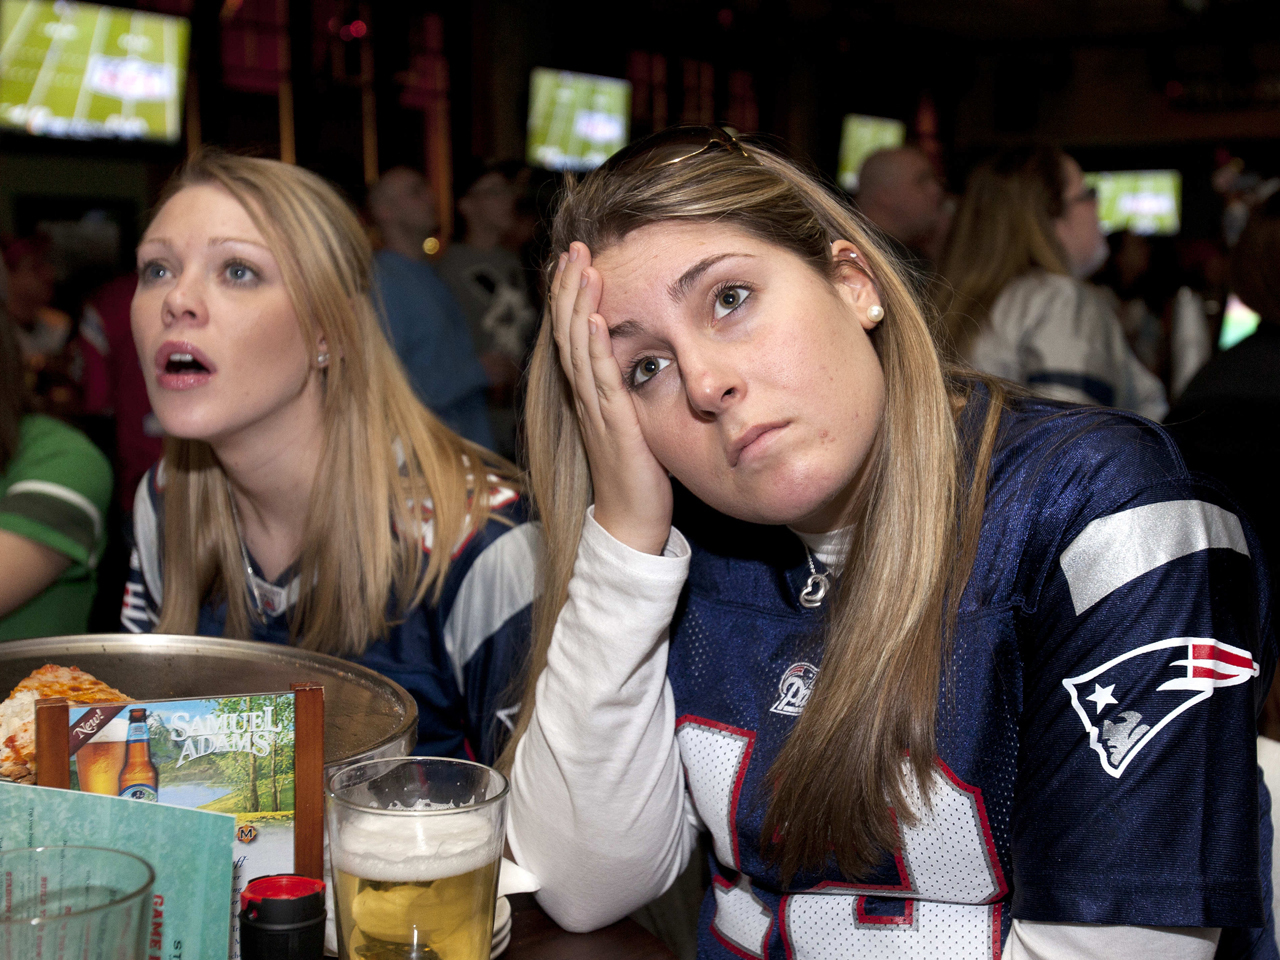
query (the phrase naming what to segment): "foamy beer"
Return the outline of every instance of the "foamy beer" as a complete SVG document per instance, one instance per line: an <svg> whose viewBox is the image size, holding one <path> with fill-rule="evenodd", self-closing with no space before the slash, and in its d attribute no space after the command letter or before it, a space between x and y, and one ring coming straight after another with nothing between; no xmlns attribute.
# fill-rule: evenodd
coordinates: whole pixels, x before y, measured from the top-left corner
<svg viewBox="0 0 1280 960"><path fill-rule="evenodd" d="M91 739L83 744L75 755L79 783L81 791L117 796L119 777L125 761L128 721L122 714L111 720Z"/></svg>
<svg viewBox="0 0 1280 960"><path fill-rule="evenodd" d="M398 758L357 763L339 771L329 780L327 817L340 957L355 960L489 960L499 867L503 847L508 786L504 777L481 764L437 758Z"/></svg>

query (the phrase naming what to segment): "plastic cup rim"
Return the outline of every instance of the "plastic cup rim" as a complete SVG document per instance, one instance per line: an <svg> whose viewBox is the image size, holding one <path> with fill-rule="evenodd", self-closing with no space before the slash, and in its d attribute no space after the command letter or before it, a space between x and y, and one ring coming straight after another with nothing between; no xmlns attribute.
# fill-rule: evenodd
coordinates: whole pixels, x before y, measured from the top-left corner
<svg viewBox="0 0 1280 960"><path fill-rule="evenodd" d="M445 757L433 757L405 755L364 760L349 764L335 770L326 780L326 795L330 800L351 810L367 813L397 817L447 816L482 810L495 804L507 797L510 790L510 779L493 768L474 761ZM478 767L499 778L501 782L501 788L494 796L472 803L456 807L427 810L391 810L359 804L338 795L333 784L338 777L356 768L377 764L393 763L397 761L445 763L462 766Z"/></svg>
<svg viewBox="0 0 1280 960"><path fill-rule="evenodd" d="M140 896L145 890L154 885L155 871L150 863L137 855L124 851L107 848L84 845L58 845L54 844L0 851L0 862L6 857L23 853L42 852L48 850L86 850L98 853L103 852L135 860L143 866L148 874L146 880L134 889L104 904L75 911L48 916L17 919L0 919L0 929L11 928L32 927L63 922L70 919L86 916L117 907Z"/></svg>

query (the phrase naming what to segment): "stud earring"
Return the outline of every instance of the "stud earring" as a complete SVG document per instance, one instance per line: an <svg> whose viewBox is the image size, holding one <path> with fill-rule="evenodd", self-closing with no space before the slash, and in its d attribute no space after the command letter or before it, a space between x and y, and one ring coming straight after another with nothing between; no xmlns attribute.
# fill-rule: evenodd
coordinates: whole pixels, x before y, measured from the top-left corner
<svg viewBox="0 0 1280 960"><path fill-rule="evenodd" d="M317 355L317 366L323 367L327 365L331 355L327 352L322 352Z"/></svg>
<svg viewBox="0 0 1280 960"><path fill-rule="evenodd" d="M867 309L867 318L873 323L878 323L885 317L885 310L879 305L873 305Z"/></svg>

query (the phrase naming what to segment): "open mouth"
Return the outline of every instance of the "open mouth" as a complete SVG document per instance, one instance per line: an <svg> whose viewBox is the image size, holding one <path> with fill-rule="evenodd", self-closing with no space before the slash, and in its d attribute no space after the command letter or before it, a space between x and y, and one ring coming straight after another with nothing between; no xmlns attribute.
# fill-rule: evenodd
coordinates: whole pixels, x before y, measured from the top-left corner
<svg viewBox="0 0 1280 960"><path fill-rule="evenodd" d="M202 386L216 373L216 368L211 359L194 344L170 341L161 345L155 355L155 367L158 385L166 389L184 390Z"/></svg>
<svg viewBox="0 0 1280 960"><path fill-rule="evenodd" d="M176 352L170 355L164 366L164 373L178 375L187 374L210 373L209 369L190 353Z"/></svg>

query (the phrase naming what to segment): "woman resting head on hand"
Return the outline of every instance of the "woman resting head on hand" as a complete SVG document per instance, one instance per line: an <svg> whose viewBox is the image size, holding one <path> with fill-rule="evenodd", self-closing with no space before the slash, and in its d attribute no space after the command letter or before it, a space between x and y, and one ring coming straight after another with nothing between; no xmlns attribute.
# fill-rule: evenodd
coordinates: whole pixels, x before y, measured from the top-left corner
<svg viewBox="0 0 1280 960"><path fill-rule="evenodd" d="M503 587L504 616L485 625L456 618L452 648L443 641L445 621L477 558L513 535L526 546L531 542L509 463L448 431L415 397L379 324L371 297L371 249L356 216L332 188L314 173L279 162L208 152L192 160L171 184L138 248L139 283L132 307L132 325L151 403L167 435L164 461L141 484L135 516L138 552L121 619L128 629L232 636L282 642L358 660L398 680L420 699L420 750L464 755L464 737L482 757L492 756L492 712L527 644L527 605L534 591L530 553L503 548L514 560L486 567L502 584L472 584L470 590ZM486 676L472 676L469 657L488 642L503 647L484 658Z"/></svg>
<svg viewBox="0 0 1280 960"><path fill-rule="evenodd" d="M924 315L897 268L846 206L779 152L713 128L681 128L640 141L568 189L553 226L549 303L531 366L527 423L534 502L547 539L547 589L535 607L535 648L510 763L513 777L512 850L543 879L542 905L573 929L607 923L665 889L683 866L699 824L712 833L716 879L700 920L700 956L983 956L1036 944L1035 923L1011 937L1010 918L1046 924L1060 946L1069 922L1122 926L1210 929L1147 931L1168 957L1211 954L1220 928L1263 924L1252 735L1255 702L1275 663L1274 640L1257 621L1263 600L1240 519L1190 478L1160 430L1142 421L1006 392L1004 383L943 369ZM1222 722L1211 749L1229 765L1243 831L1209 822L1220 796L1190 810L1196 842L1168 824L1167 808L1210 749L1204 725ZM1189 637L1237 665L1207 707L1148 695L1187 662ZM1201 867L1204 843L1232 859L1249 908ZM1103 865L1090 853L1103 810L1122 809ZM1234 577L1230 598L1209 588Z"/></svg>

